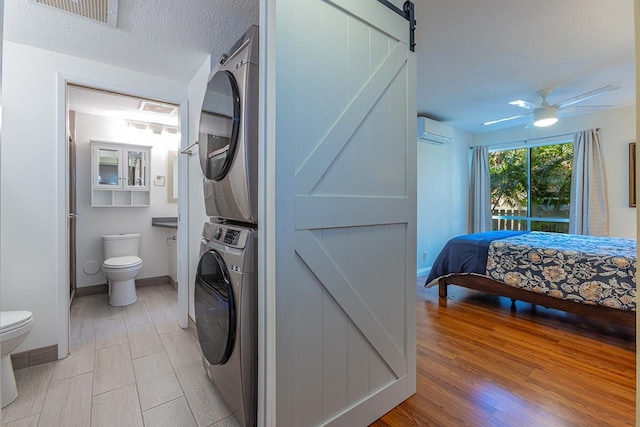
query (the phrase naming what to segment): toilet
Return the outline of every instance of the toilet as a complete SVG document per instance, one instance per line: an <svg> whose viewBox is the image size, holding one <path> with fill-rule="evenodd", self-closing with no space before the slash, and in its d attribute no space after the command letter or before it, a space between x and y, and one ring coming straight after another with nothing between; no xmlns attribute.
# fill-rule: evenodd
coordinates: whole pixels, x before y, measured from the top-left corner
<svg viewBox="0 0 640 427"><path fill-rule="evenodd" d="M33 320L32 313L27 311L4 311L0 313L0 350L1 358L0 365L1 391L0 405L4 408L16 399L18 395L14 372L10 355L26 338L33 327Z"/></svg>
<svg viewBox="0 0 640 427"><path fill-rule="evenodd" d="M102 236L104 257L103 270L108 279L109 287L109 301L111 306L124 306L132 304L137 300L135 285L135 278L139 273L142 267L142 261L139 257L139 249L140 233L132 233L130 234L120 234L106 235Z"/></svg>

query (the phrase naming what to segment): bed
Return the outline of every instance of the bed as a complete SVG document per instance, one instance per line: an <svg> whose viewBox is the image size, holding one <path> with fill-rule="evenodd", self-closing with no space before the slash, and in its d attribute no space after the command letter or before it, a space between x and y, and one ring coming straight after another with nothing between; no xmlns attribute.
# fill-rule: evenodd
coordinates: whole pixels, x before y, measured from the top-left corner
<svg viewBox="0 0 640 427"><path fill-rule="evenodd" d="M542 232L496 231L461 236L451 239L445 246L437 258L426 281L426 287L438 285L440 298L447 298L447 285L453 284L509 298L611 322L630 327L635 327L636 293L636 241L631 239L585 236Z"/></svg>

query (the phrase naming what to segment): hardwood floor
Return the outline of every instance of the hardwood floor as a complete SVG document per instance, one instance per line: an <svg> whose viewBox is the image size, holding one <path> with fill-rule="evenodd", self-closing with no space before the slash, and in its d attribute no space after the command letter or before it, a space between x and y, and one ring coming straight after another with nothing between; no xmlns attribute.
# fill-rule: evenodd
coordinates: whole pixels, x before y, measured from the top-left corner
<svg viewBox="0 0 640 427"><path fill-rule="evenodd" d="M518 302L514 312L510 300L487 295L451 285L448 300L439 301L437 287L425 289L423 277L418 282L417 316L417 393L372 425L377 427L388 426L634 426L635 402L635 330Z"/></svg>

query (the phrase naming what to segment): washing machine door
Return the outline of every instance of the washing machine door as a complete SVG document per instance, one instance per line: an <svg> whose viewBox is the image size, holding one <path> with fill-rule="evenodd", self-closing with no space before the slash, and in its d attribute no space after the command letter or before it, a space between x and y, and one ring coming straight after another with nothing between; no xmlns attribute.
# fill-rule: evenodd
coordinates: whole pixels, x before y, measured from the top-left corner
<svg viewBox="0 0 640 427"><path fill-rule="evenodd" d="M195 288L195 312L198 337L203 354L209 363L213 365L226 363L232 353L236 335L236 315L234 294L228 271L223 259L215 250L209 250L202 255L198 265Z"/></svg>
<svg viewBox="0 0 640 427"><path fill-rule="evenodd" d="M219 181L225 177L232 163L238 141L241 109L238 85L232 73L228 71L218 71L208 82L201 112L199 130L199 138L198 142L200 162L205 177L210 180Z"/></svg>

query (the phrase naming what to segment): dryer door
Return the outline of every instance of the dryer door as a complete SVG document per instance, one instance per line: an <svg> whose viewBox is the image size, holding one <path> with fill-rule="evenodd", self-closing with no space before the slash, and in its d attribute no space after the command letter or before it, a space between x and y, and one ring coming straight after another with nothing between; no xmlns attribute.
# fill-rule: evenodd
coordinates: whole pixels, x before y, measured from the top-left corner
<svg viewBox="0 0 640 427"><path fill-rule="evenodd" d="M200 118L198 146L201 166L205 177L210 180L219 181L225 177L232 163L238 140L241 110L238 84L230 71L218 71L208 82Z"/></svg>
<svg viewBox="0 0 640 427"><path fill-rule="evenodd" d="M202 255L198 265L195 288L195 310L198 338L205 358L213 365L226 363L232 352L236 334L236 319L235 300L232 286L226 266L221 256L215 250L209 250Z"/></svg>

